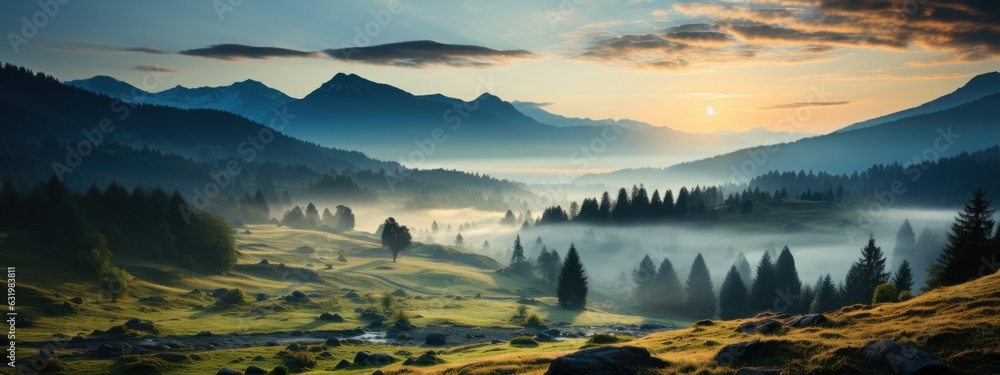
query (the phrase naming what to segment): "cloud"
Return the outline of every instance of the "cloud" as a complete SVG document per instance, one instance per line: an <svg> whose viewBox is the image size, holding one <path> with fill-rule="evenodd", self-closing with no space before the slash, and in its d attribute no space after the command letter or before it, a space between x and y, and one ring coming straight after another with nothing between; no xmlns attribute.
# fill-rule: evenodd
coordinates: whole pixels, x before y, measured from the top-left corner
<svg viewBox="0 0 1000 375"><path fill-rule="evenodd" d="M537 108L546 107L551 105L555 103L547 102L536 102L518 101L514 101L513 104L522 105L528 107L533 107Z"/></svg>
<svg viewBox="0 0 1000 375"><path fill-rule="evenodd" d="M154 72L177 73L182 72L179 70L163 67L156 65L134 65L130 68L132 69L147 72Z"/></svg>
<svg viewBox="0 0 1000 375"><path fill-rule="evenodd" d="M852 101L838 101L836 102L804 102L781 104L762 107L758 108L758 110L767 110L788 109L792 109L805 107L818 106L833 106L846 105L854 102Z"/></svg>
<svg viewBox="0 0 1000 375"><path fill-rule="evenodd" d="M423 41L412 41L364 47L333 49L329 49L322 51L328 56L336 60L377 65L384 65L401 67L422 68L433 66L472 67L488 67L505 64L514 59L535 58L539 56L524 50L498 50L480 46L468 45L447 44L427 40Z"/></svg>
<svg viewBox="0 0 1000 375"><path fill-rule="evenodd" d="M275 57L281 57L285 58L296 57L310 57L315 55L315 52L302 51L279 47L262 47L237 44L218 44L203 48L185 50L177 53L184 55L226 60L257 59L269 59Z"/></svg>
<svg viewBox="0 0 1000 375"><path fill-rule="evenodd" d="M127 47L120 50L122 51L133 52L137 52L153 54L167 54L171 53L160 49L149 47Z"/></svg>
<svg viewBox="0 0 1000 375"><path fill-rule="evenodd" d="M946 56L909 64L913 66L929 66L974 62L1000 58L1000 0L956 0L944 2L881 0L751 0L738 2L694 2L673 4L671 12L707 22L686 24L644 34L604 35L594 38L569 55L575 58L642 69L689 69L722 64L728 65L755 62L759 63L796 64L830 60L844 55L836 52L850 47L881 50L938 52Z"/></svg>
<svg viewBox="0 0 1000 375"><path fill-rule="evenodd" d="M669 11L662 9L656 9L652 11L651 10L650 15L654 17L661 18L667 17L669 15Z"/></svg>

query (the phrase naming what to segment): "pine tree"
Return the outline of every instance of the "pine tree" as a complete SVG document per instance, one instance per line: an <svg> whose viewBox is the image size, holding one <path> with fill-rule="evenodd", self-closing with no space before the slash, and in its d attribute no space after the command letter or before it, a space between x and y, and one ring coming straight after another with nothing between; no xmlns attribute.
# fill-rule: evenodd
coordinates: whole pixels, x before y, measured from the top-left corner
<svg viewBox="0 0 1000 375"><path fill-rule="evenodd" d="M610 221L611 217L611 204L610 195L605 191L601 197L598 213L597 222L602 223Z"/></svg>
<svg viewBox="0 0 1000 375"><path fill-rule="evenodd" d="M787 245L785 246L779 255L775 264L775 269L777 280L777 297L781 300L776 307L788 309L797 309L802 288L802 284L797 273L795 265L795 261ZM780 311L784 313L789 311Z"/></svg>
<svg viewBox="0 0 1000 375"><path fill-rule="evenodd" d="M513 252L510 259L510 270L515 274L526 277L530 276L532 272L530 263L527 260L519 235L517 235L514 242Z"/></svg>
<svg viewBox="0 0 1000 375"><path fill-rule="evenodd" d="M552 280L554 275L549 275L549 270L548 263L550 254L544 245L536 261L536 265L543 282L548 283Z"/></svg>
<svg viewBox="0 0 1000 375"><path fill-rule="evenodd" d="M912 258L916 251L916 236L908 219L906 218L897 232L895 247L894 247L892 255L894 263L897 264L906 258Z"/></svg>
<svg viewBox="0 0 1000 375"><path fill-rule="evenodd" d="M651 298L655 290L656 271L656 266L648 254L641 261L639 265L632 273L632 281L636 284L635 295L642 304L647 305L651 304Z"/></svg>
<svg viewBox="0 0 1000 375"><path fill-rule="evenodd" d="M562 260L557 250L553 249L549 252L549 256L545 264L547 269L548 269L549 281L550 284L557 282L559 277L562 265ZM543 249L545 248L543 245Z"/></svg>
<svg viewBox="0 0 1000 375"><path fill-rule="evenodd" d="M669 259L665 258L663 259L656 274L656 279L654 288L656 292L653 298L655 299L654 304L669 311L675 312L679 312L680 307L684 305L684 291L678 275L674 269Z"/></svg>
<svg viewBox="0 0 1000 375"><path fill-rule="evenodd" d="M737 254L736 259L734 263L745 285L748 290L752 287L753 281L753 276L751 267L749 263L744 254L741 252Z"/></svg>
<svg viewBox="0 0 1000 375"><path fill-rule="evenodd" d="M749 305L751 314L763 311L771 310L777 297L776 290L778 290L778 284L777 275L769 253L765 251L761 258L756 271L756 277L751 288Z"/></svg>
<svg viewBox="0 0 1000 375"><path fill-rule="evenodd" d="M741 318L747 315L748 292L740 274L735 266L732 265L721 287L719 298L719 318L728 320Z"/></svg>
<svg viewBox="0 0 1000 375"><path fill-rule="evenodd" d="M716 301L714 289L709 271L702 255L699 253L692 264L686 284L688 307L691 316L695 318L704 319L711 318L716 315Z"/></svg>
<svg viewBox="0 0 1000 375"><path fill-rule="evenodd" d="M463 247L464 245L464 239L460 232L458 232L455 238L454 245L457 247Z"/></svg>
<svg viewBox="0 0 1000 375"><path fill-rule="evenodd" d="M813 286L807 284L803 287L796 313L799 314L808 314L810 311L811 305L815 298L815 292Z"/></svg>
<svg viewBox="0 0 1000 375"><path fill-rule="evenodd" d="M893 277L892 282L898 292L911 291L913 284L913 274L908 261L904 259L900 265L896 273Z"/></svg>
<svg viewBox="0 0 1000 375"><path fill-rule="evenodd" d="M431 228L432 233L436 233L439 231L439 227L437 222L433 220Z"/></svg>
<svg viewBox="0 0 1000 375"><path fill-rule="evenodd" d="M850 268L844 282L843 294L844 302L848 304L866 304L871 302L875 289L880 285L889 281L889 274L885 270L885 265L886 261L880 247L876 246L874 237L870 236L868 243L861 251L861 256Z"/></svg>
<svg viewBox="0 0 1000 375"><path fill-rule="evenodd" d="M993 228L995 224L993 217L994 210L990 208L990 202L986 197L986 192L978 188L953 223L945 247L940 254L936 262L929 271L928 287L933 288L941 286L956 285L985 275L984 268L984 262L989 262L996 257L997 250L992 240Z"/></svg>
<svg viewBox="0 0 1000 375"><path fill-rule="evenodd" d="M571 244L559 274L557 290L558 303L563 307L569 309L579 309L581 310L585 308L588 290L586 273L574 244Z"/></svg>
<svg viewBox="0 0 1000 375"><path fill-rule="evenodd" d="M830 311L840 307L839 299L837 293L837 288L832 281L831 275L828 274L824 277L820 277L815 287L815 298L811 305L810 310L811 313L820 313Z"/></svg>

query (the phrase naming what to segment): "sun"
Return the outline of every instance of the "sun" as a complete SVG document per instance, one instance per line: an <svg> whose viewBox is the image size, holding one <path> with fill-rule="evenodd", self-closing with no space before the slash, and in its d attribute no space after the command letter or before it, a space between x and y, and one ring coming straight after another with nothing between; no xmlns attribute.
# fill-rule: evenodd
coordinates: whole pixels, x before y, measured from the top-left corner
<svg viewBox="0 0 1000 375"><path fill-rule="evenodd" d="M707 107L706 114L709 116L713 116L715 111L714 112L714 108L712 106L708 106L710 107Z"/></svg>

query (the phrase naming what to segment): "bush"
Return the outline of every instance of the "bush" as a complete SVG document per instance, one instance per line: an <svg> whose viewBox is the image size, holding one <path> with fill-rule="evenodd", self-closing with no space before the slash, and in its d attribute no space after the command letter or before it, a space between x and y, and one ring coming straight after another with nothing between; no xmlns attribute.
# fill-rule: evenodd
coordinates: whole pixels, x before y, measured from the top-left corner
<svg viewBox="0 0 1000 375"><path fill-rule="evenodd" d="M512 318L513 321L520 321L524 320L527 316L527 311L528 313L527 307L523 305L519 305L517 308L516 313Z"/></svg>
<svg viewBox="0 0 1000 375"><path fill-rule="evenodd" d="M302 368L314 368L317 364L316 360L313 354L307 351L300 351L296 352L290 353L288 357L293 360Z"/></svg>
<svg viewBox="0 0 1000 375"><path fill-rule="evenodd" d="M221 302L230 305L237 305L241 304L246 303L249 299L248 295L240 288L232 288L227 291L220 299Z"/></svg>
<svg viewBox="0 0 1000 375"><path fill-rule="evenodd" d="M890 283L885 283L878 286L875 290L872 302L873 305L878 303L893 302L897 301L899 293L897 291L894 285Z"/></svg>
<svg viewBox="0 0 1000 375"><path fill-rule="evenodd" d="M525 318L523 325L526 327L535 327L539 326L543 324L543 319L536 314L532 313Z"/></svg>
<svg viewBox="0 0 1000 375"><path fill-rule="evenodd" d="M899 294L898 299L899 302L904 302L909 300L913 298L913 296L911 292L907 290L904 290Z"/></svg>
<svg viewBox="0 0 1000 375"><path fill-rule="evenodd" d="M610 334L596 333L590 337L587 342L589 344L613 344L622 342L626 342L632 340L632 338L627 336L619 336L612 333Z"/></svg>
<svg viewBox="0 0 1000 375"><path fill-rule="evenodd" d="M389 293L385 293L380 299L379 303L382 308L384 312L391 313L395 311L397 307L397 303L395 297Z"/></svg>
<svg viewBox="0 0 1000 375"><path fill-rule="evenodd" d="M539 344L533 337L529 336L518 336L510 341L510 345L512 346L533 347L537 347Z"/></svg>
<svg viewBox="0 0 1000 375"><path fill-rule="evenodd" d="M287 375L289 374L289 370L286 366L280 365L274 368L269 374L270 375Z"/></svg>

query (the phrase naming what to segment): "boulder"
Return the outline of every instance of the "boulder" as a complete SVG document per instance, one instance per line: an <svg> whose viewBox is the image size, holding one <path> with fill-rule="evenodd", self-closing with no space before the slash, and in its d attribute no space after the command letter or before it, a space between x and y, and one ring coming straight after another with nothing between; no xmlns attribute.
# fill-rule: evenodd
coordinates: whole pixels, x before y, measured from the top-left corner
<svg viewBox="0 0 1000 375"><path fill-rule="evenodd" d="M212 293L211 296L215 298L220 298L224 296L229 290L226 288L217 288L219 289L215 289Z"/></svg>
<svg viewBox="0 0 1000 375"><path fill-rule="evenodd" d="M358 352L357 352L354 358L354 363L362 363L370 357L371 355L369 352L365 351L360 351Z"/></svg>
<svg viewBox="0 0 1000 375"><path fill-rule="evenodd" d="M742 368L737 371L736 375L780 375L781 371L777 369L764 368L760 367L748 367L746 368Z"/></svg>
<svg viewBox="0 0 1000 375"><path fill-rule="evenodd" d="M415 360L412 358L407 358L407 359L403 361L402 365L407 366L411 365L413 364Z"/></svg>
<svg viewBox="0 0 1000 375"><path fill-rule="evenodd" d="M309 297L304 293L298 290L294 290L291 294L292 297L299 299L305 299Z"/></svg>
<svg viewBox="0 0 1000 375"><path fill-rule="evenodd" d="M427 351L411 362L414 364L422 366L430 366L442 363L445 361L439 358L434 351Z"/></svg>
<svg viewBox="0 0 1000 375"><path fill-rule="evenodd" d="M433 333L426 335L425 340L426 345L432 345L437 346L446 344L446 335L439 333Z"/></svg>
<svg viewBox="0 0 1000 375"><path fill-rule="evenodd" d="M319 319L322 320L336 322L343 322L344 320L342 316L338 313L334 313L332 314L328 312L324 312L324 313L320 315Z"/></svg>
<svg viewBox="0 0 1000 375"><path fill-rule="evenodd" d="M260 302L268 300L270 298L269 295L262 293L257 293L255 296L255 300L258 302Z"/></svg>
<svg viewBox="0 0 1000 375"><path fill-rule="evenodd" d="M341 345L341 341L340 339L336 337L332 337L332 338L327 339L326 344L328 346L336 347Z"/></svg>
<svg viewBox="0 0 1000 375"><path fill-rule="evenodd" d="M737 331L745 334L764 334L764 335L777 333L782 328L782 324L780 322L770 319L762 319L764 320L752 321L741 324L737 329Z"/></svg>
<svg viewBox="0 0 1000 375"><path fill-rule="evenodd" d="M96 352L98 357L114 357L127 355L133 353L132 346L126 343L122 342L116 342L112 343L106 343L101 345L97 347Z"/></svg>
<svg viewBox="0 0 1000 375"><path fill-rule="evenodd" d="M820 326L828 322L828 319L822 314L810 314L795 318L788 324L792 327L799 328L809 327Z"/></svg>
<svg viewBox="0 0 1000 375"><path fill-rule="evenodd" d="M125 323L125 326L130 329L152 333L157 333L158 331L154 323L150 320L136 318L132 318Z"/></svg>
<svg viewBox="0 0 1000 375"><path fill-rule="evenodd" d="M344 298L352 299L356 299L361 297L354 291L348 291L344 296Z"/></svg>
<svg viewBox="0 0 1000 375"><path fill-rule="evenodd" d="M197 333L196 336L213 336L213 334L212 332L207 330L204 330Z"/></svg>
<svg viewBox="0 0 1000 375"><path fill-rule="evenodd" d="M269 263L270 262L266 259L262 259L258 264L264 265L268 265Z"/></svg>
<svg viewBox="0 0 1000 375"><path fill-rule="evenodd" d="M938 374L947 373L949 369L947 364L927 353L916 349L906 348L894 342L886 340L874 340L865 344L861 351L861 356L867 360L873 365L897 374L908 375Z"/></svg>
<svg viewBox="0 0 1000 375"><path fill-rule="evenodd" d="M216 375L243 375L243 373L237 370L235 370L227 368L223 368L216 372Z"/></svg>
<svg viewBox="0 0 1000 375"><path fill-rule="evenodd" d="M74 297L69 300L69 301L75 304L81 304L83 303L83 299L80 297Z"/></svg>
<svg viewBox="0 0 1000 375"><path fill-rule="evenodd" d="M247 369L243 372L247 375L265 375L269 372L268 371L258 366L252 365L251 365L247 367Z"/></svg>
<svg viewBox="0 0 1000 375"><path fill-rule="evenodd" d="M668 366L667 362L652 356L647 349L631 346L623 347L604 347L580 351L566 356L559 357L552 361L545 375L571 375L582 374L605 375L621 375L645 373L650 373L659 368L664 368Z"/></svg>
<svg viewBox="0 0 1000 375"><path fill-rule="evenodd" d="M352 363L344 359L341 359L335 366L336 369L340 369L350 367Z"/></svg>
<svg viewBox="0 0 1000 375"><path fill-rule="evenodd" d="M726 366L737 367L760 358L768 352L769 348L759 340L753 340L753 341L731 344L720 349L713 359L718 363Z"/></svg>
<svg viewBox="0 0 1000 375"><path fill-rule="evenodd" d="M706 320L700 320L694 323L694 326L713 326L715 323L711 320Z"/></svg>
<svg viewBox="0 0 1000 375"><path fill-rule="evenodd" d="M543 342L552 341L551 337L545 333L540 332L535 335L536 341Z"/></svg>
<svg viewBox="0 0 1000 375"><path fill-rule="evenodd" d="M396 362L396 358L395 358L390 355L386 354L376 353L368 357L364 362L367 365L380 367Z"/></svg>
<svg viewBox="0 0 1000 375"><path fill-rule="evenodd" d="M183 362L190 359L190 357L186 355L182 354L174 353L158 353L153 357L172 363L176 363Z"/></svg>

